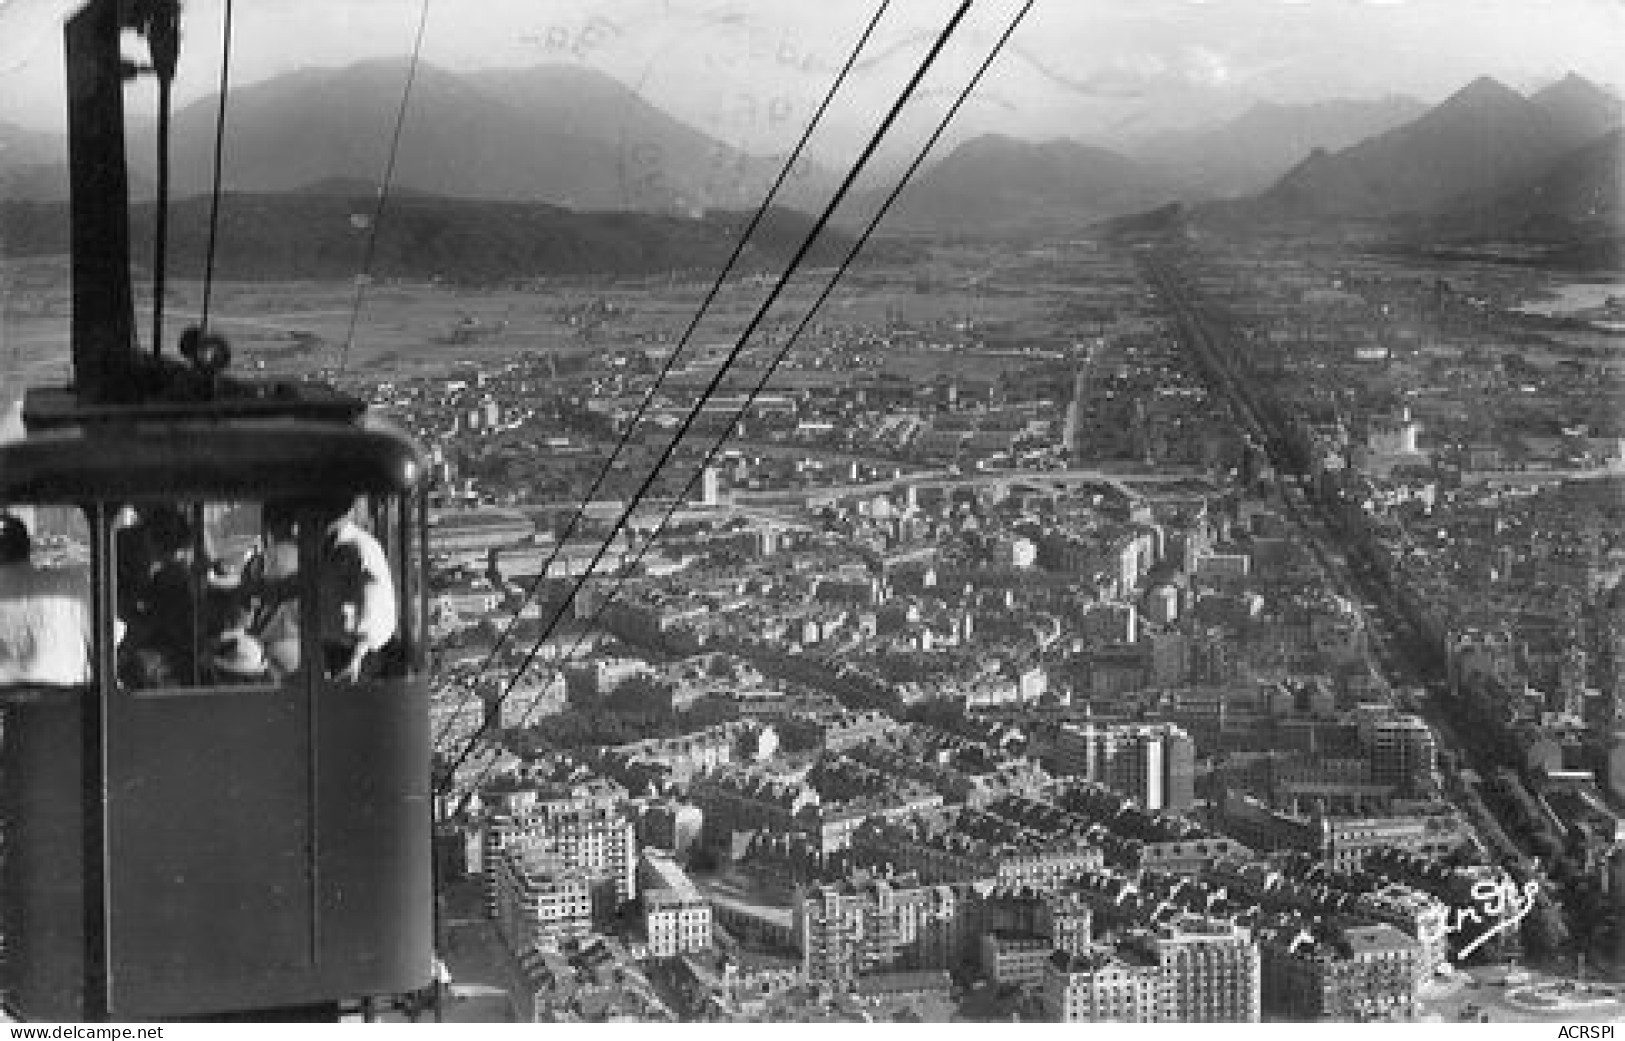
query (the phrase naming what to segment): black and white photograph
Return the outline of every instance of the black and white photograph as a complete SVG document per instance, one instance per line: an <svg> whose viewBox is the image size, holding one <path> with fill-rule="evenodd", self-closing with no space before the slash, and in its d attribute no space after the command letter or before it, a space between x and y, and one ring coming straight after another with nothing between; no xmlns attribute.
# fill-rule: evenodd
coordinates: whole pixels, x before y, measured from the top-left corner
<svg viewBox="0 0 1625 1041"><path fill-rule="evenodd" d="M119 1037L160 1040L171 1024L591 1025L968 1024L1491 1024L1546 1038L1614 1039L1625 1004L1625 0L0 0L0 1024L128 1024Z"/></svg>

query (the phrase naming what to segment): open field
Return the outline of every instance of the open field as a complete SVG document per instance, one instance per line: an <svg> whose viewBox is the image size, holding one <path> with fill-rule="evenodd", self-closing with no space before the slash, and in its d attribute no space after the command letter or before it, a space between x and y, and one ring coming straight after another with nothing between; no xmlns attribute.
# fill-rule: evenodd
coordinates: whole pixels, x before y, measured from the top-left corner
<svg viewBox="0 0 1625 1041"><path fill-rule="evenodd" d="M210 324L228 335L238 372L296 375L338 368L354 322L353 344L344 368L377 376L433 376L487 360L538 351L564 358L624 347L666 345L678 339L710 286L699 282L580 280L477 290L429 283L378 283L363 287L358 308L356 286L341 282L216 282L211 289ZM963 257L928 264L930 292L920 292L913 269L866 270L836 288L814 323L881 330L891 323L942 331L967 318L1015 335L1055 336L1055 307L1049 291L988 290L985 264L978 279ZM70 308L66 260L46 259L0 263L0 381L10 386L60 381L68 372ZM770 283L758 279L730 281L693 337L696 346L730 344L770 289ZM1018 356L951 355L931 352L887 367L914 378L929 372L993 375L1024 361ZM826 272L804 271L789 284L762 329L786 334L816 297ZM167 293L166 340L197 321L204 292L200 280L171 278ZM137 341L150 344L150 285L138 277L135 284Z"/></svg>

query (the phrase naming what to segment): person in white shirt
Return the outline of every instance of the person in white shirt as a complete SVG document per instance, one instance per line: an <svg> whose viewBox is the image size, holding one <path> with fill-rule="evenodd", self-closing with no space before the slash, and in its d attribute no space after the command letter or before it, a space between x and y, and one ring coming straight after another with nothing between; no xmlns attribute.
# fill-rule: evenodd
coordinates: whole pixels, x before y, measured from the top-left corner
<svg viewBox="0 0 1625 1041"><path fill-rule="evenodd" d="M91 584L87 569L76 567L38 567L32 561L32 541L27 526L16 516L0 513L0 686L33 684L59 686L89 685L92 678L92 631Z"/></svg>
<svg viewBox="0 0 1625 1041"><path fill-rule="evenodd" d="M319 633L330 677L355 682L361 678L365 663L395 637L398 620L395 588L387 556L377 540L352 518L353 500L325 500L317 505L320 523L325 527L318 558L319 608Z"/></svg>

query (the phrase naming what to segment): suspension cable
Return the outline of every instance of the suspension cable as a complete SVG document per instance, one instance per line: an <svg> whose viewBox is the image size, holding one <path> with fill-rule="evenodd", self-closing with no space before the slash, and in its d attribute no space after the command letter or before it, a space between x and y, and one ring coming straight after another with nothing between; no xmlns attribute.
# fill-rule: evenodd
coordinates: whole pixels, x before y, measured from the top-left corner
<svg viewBox="0 0 1625 1041"><path fill-rule="evenodd" d="M589 564L558 608L497 700L496 711L488 715L446 773L448 783L460 768L531 664L618 535L642 501L736 361L767 314L820 235L897 118L969 10L972 0L963 1L888 111L764 301L760 305L655 464L627 504Z"/></svg>
<svg viewBox="0 0 1625 1041"><path fill-rule="evenodd" d="M223 154L229 83L229 63L232 41L233 0L224 0L223 39L216 119L210 209L205 257L205 270L200 312L199 327L201 332L208 332L213 277L215 266L222 184Z"/></svg>
<svg viewBox="0 0 1625 1041"><path fill-rule="evenodd" d="M799 321L720 434L714 440L682 489L669 505L656 527L629 563L623 567L615 582L586 622L586 633L590 631L624 586L627 577L658 539L707 467L721 450L785 357L868 241L946 129L1028 13L1035 0L1026 1L958 96L845 255L832 276ZM566 652L563 658L573 657L585 638L585 631ZM534 704L519 723L520 728L526 725L535 709ZM473 788L477 789L489 773L489 768Z"/></svg>
<svg viewBox="0 0 1625 1041"><path fill-rule="evenodd" d="M420 62L420 57L428 20L430 0L422 0L404 84L394 123L385 166L364 248L361 271L355 281L352 309L344 342L341 349L338 371L341 375L346 369L349 354L355 335L366 287L370 280L380 226L391 188L411 95Z"/></svg>
<svg viewBox="0 0 1625 1041"><path fill-rule="evenodd" d="M835 78L745 229L739 235L731 253L632 416L610 455L583 496L520 603L495 641L475 675L475 682L486 673L517 626L522 613L539 592L552 566L585 516L588 505L598 493L640 424L658 392L724 285L726 280L801 156L808 142L892 0L882 0L844 65ZM448 736L458 713L474 695L471 684L435 739L436 747Z"/></svg>

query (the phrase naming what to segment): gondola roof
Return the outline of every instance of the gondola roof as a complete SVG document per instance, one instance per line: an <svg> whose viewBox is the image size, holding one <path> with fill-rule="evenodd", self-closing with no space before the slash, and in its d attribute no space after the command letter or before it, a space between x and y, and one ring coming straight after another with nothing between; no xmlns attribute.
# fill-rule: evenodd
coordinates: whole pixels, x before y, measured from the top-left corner
<svg viewBox="0 0 1625 1041"><path fill-rule="evenodd" d="M30 396L29 436L0 446L0 502L71 503L183 495L256 498L310 495L329 487L374 493L407 491L423 472L422 461L410 440L393 424L360 413L354 398L321 392L303 397L233 399L136 406L78 407L69 396Z"/></svg>

